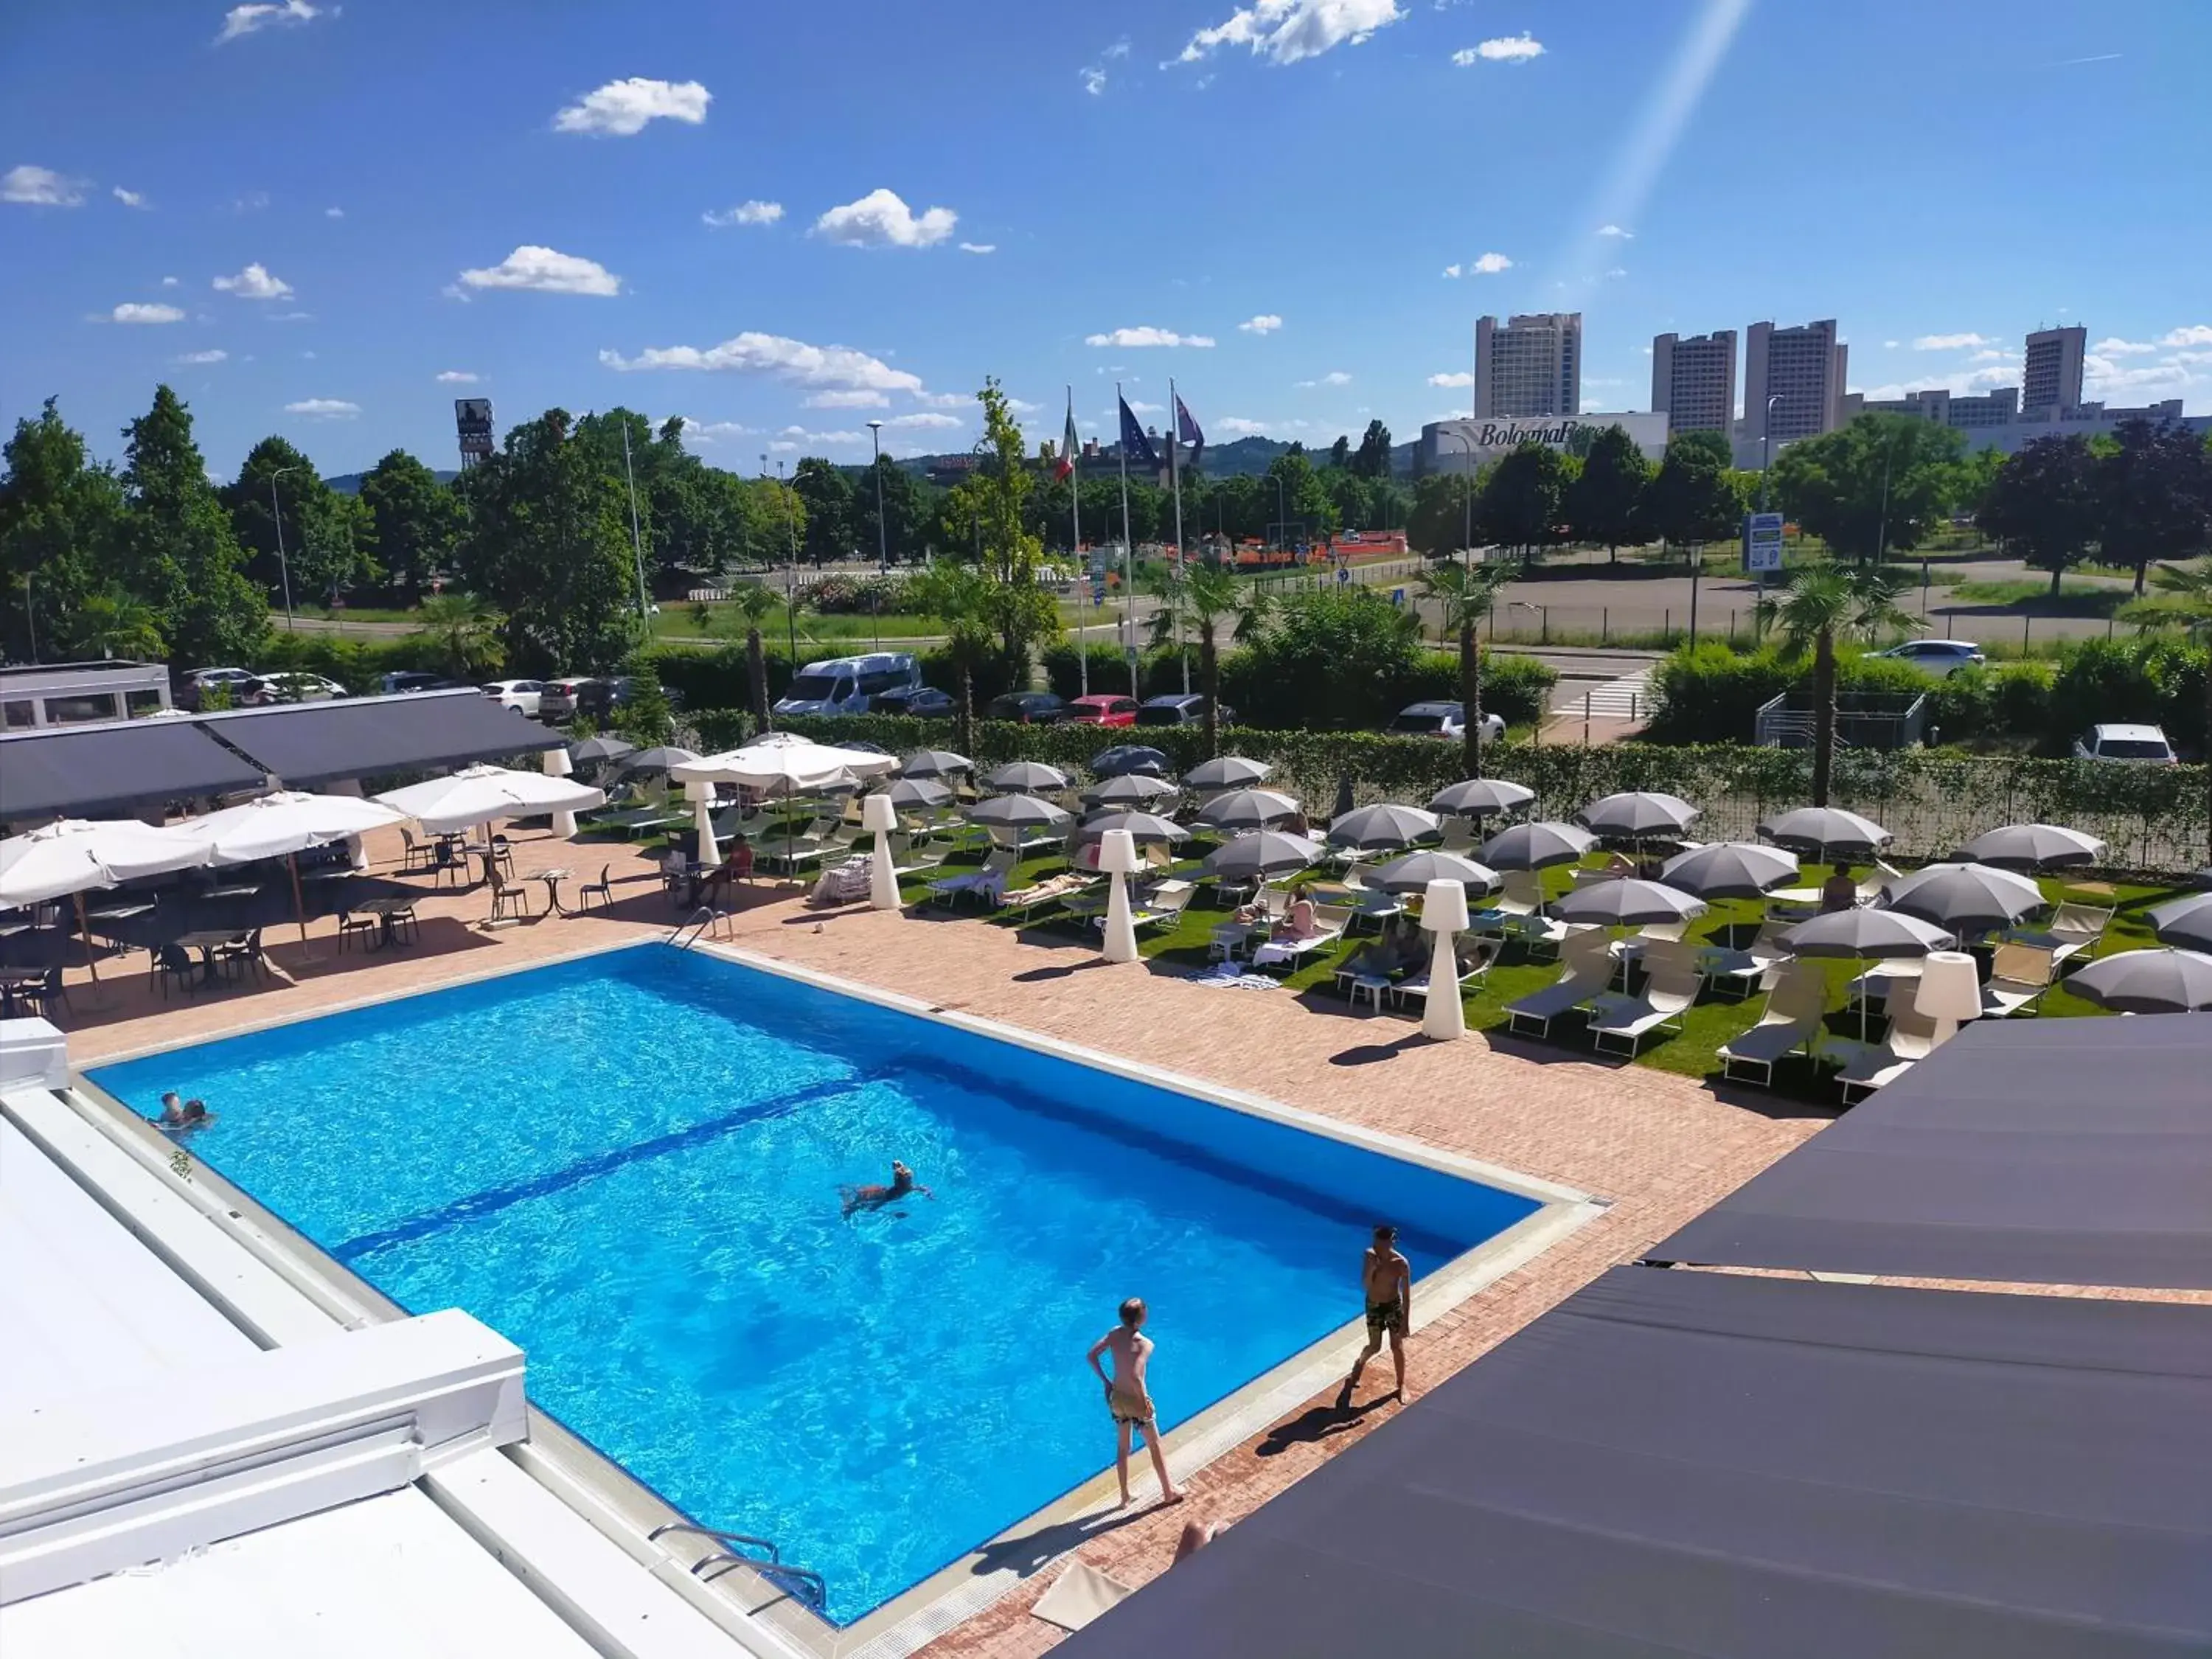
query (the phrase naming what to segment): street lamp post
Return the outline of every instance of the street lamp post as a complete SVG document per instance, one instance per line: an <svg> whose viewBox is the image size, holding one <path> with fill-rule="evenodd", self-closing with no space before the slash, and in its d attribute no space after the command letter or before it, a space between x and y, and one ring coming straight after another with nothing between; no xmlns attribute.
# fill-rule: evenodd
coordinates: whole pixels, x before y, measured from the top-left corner
<svg viewBox="0 0 2212 1659"><path fill-rule="evenodd" d="M1462 562L1472 566L1472 509L1476 468L1475 457L1476 452L1470 435L1462 432L1449 431L1443 434L1457 440L1464 448L1469 462L1463 496L1463 526Z"/></svg>
<svg viewBox="0 0 2212 1659"><path fill-rule="evenodd" d="M277 480L289 472L307 470L303 465L296 464L273 471L270 477L272 516L274 521L276 550L280 564L280 578L288 630L295 625L294 611L289 581L289 565L283 544L280 506L276 486Z"/></svg>
<svg viewBox="0 0 2212 1659"><path fill-rule="evenodd" d="M795 638L795 591L796 539L795 504L784 482L784 464L780 460L775 464L780 491L785 491L788 547L787 568L787 667L794 675L797 672Z"/></svg>
<svg viewBox="0 0 2212 1659"><path fill-rule="evenodd" d="M1784 400L1784 394L1771 394L1766 398L1761 433L1762 453L1760 474L1759 510L1763 514L1768 509L1769 477L1771 460L1771 426L1775 406ZM1766 573L1762 569L1754 575L1757 586L1762 594L1766 585ZM1744 556L1748 559L1747 550Z"/></svg>
<svg viewBox="0 0 2212 1659"><path fill-rule="evenodd" d="M884 423L879 420L869 420L866 424L871 432L874 447L875 491L878 525L879 562L879 574L887 574L887 532L884 514L880 443L880 431Z"/></svg>

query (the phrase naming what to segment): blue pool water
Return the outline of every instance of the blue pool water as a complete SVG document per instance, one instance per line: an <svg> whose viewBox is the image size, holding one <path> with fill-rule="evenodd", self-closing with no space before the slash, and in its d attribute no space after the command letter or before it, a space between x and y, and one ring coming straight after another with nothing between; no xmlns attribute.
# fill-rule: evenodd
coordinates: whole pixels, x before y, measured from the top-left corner
<svg viewBox="0 0 2212 1659"><path fill-rule="evenodd" d="M460 1306L525 1346L534 1400L698 1520L768 1536L828 1578L830 1616L849 1622L1111 1463L1113 1431L1083 1356L1129 1294L1149 1299L1159 1419L1171 1428L1358 1315L1357 1267L1373 1218L1395 1219L1418 1274L1529 1214L1531 1200L704 955L651 945L507 976L106 1067L94 1080L149 1115L165 1088L206 1098L220 1121L192 1137L192 1151L412 1311ZM885 1180L899 1156L936 1194L845 1221L839 1187ZM1142 1049L1101 1004L1101 1042Z"/></svg>

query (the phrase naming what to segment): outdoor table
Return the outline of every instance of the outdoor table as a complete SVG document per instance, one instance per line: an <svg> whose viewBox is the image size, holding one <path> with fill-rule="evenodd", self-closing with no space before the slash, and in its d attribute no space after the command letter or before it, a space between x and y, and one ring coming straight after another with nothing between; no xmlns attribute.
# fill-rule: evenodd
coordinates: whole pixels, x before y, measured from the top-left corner
<svg viewBox="0 0 2212 1659"><path fill-rule="evenodd" d="M204 900L224 900L257 896L261 890L260 883L224 884L211 888L200 895Z"/></svg>
<svg viewBox="0 0 2212 1659"><path fill-rule="evenodd" d="M28 994L35 993L44 988L45 974L9 973L0 974L0 1018L15 1018L19 1012L19 1002Z"/></svg>
<svg viewBox="0 0 2212 1659"><path fill-rule="evenodd" d="M200 957L200 983L211 985L217 977L214 951L220 947L241 942L248 937L250 929L216 929L185 933L172 942L181 949L198 952Z"/></svg>
<svg viewBox="0 0 2212 1659"><path fill-rule="evenodd" d="M387 895L362 900L349 907L351 913L375 916L379 924L378 947L382 948L394 945L398 941L394 928L394 919L402 915L411 915L416 901L411 896L391 896Z"/></svg>
<svg viewBox="0 0 2212 1659"><path fill-rule="evenodd" d="M574 872L568 868L561 867L536 872L531 878L542 880L545 884L547 893L548 913L565 917L572 915L560 904L558 888L561 882L571 878Z"/></svg>

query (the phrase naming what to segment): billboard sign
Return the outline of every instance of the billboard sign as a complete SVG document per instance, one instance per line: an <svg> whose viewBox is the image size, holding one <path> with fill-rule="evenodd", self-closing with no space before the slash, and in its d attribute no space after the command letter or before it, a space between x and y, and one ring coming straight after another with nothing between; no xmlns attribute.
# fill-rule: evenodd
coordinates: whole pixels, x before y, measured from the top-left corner
<svg viewBox="0 0 2212 1659"><path fill-rule="evenodd" d="M1784 515L1778 513L1753 513L1746 516L1744 536L1744 557L1746 571L1753 573L1779 571L1783 567L1783 534Z"/></svg>
<svg viewBox="0 0 2212 1659"><path fill-rule="evenodd" d="M483 398L459 398L455 400L455 419L460 452L464 457L471 459L488 458L493 452L493 414L490 400Z"/></svg>

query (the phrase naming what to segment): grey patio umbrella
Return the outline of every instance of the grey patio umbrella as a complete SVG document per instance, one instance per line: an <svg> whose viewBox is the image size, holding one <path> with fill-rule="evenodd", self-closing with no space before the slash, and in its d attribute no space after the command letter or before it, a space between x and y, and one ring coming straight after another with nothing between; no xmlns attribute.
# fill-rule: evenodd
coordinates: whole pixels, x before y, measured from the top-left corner
<svg viewBox="0 0 2212 1659"><path fill-rule="evenodd" d="M1267 781L1274 769L1268 763L1237 756L1224 756L1204 761L1183 775L1184 785L1197 789L1222 790L1243 787Z"/></svg>
<svg viewBox="0 0 2212 1659"><path fill-rule="evenodd" d="M952 793L946 786L926 777L905 777L894 781L886 792L895 809L904 810L934 808L944 805L952 799Z"/></svg>
<svg viewBox="0 0 2212 1659"><path fill-rule="evenodd" d="M1514 810L1534 799L1536 792L1522 785L1502 780L1481 779L1463 781L1449 786L1437 793L1429 803L1431 811L1474 817Z"/></svg>
<svg viewBox="0 0 2212 1659"><path fill-rule="evenodd" d="M1551 914L1561 921L1615 927L1644 926L1689 920L1704 914L1708 908L1704 900L1657 882L1631 878L1591 882L1563 896L1550 906Z"/></svg>
<svg viewBox="0 0 2212 1659"><path fill-rule="evenodd" d="M1928 866L1889 886L1883 908L1921 919L1966 938L2007 926L2048 903L2036 884L2027 877L1985 865L1951 863Z"/></svg>
<svg viewBox="0 0 2212 1659"><path fill-rule="evenodd" d="M1576 862L1595 845L1595 837L1577 825L1550 821L1536 821L1510 826L1489 837L1481 848L1481 861L1499 870L1534 870Z"/></svg>
<svg viewBox="0 0 2212 1659"><path fill-rule="evenodd" d="M1065 788L1068 782L1067 775L1059 769L1040 763L1027 761L1015 761L1002 764L983 776L981 781L986 787L1007 792L1031 792L1040 790Z"/></svg>
<svg viewBox="0 0 2212 1659"><path fill-rule="evenodd" d="M2167 948L2130 951L2103 957L2075 972L2064 982L2069 992L2107 1008L2124 1012L2159 1013L2212 1009L2212 953Z"/></svg>
<svg viewBox="0 0 2212 1659"><path fill-rule="evenodd" d="M2021 823L1992 830L1966 843L1960 850L1959 859L2008 869L2041 870L2094 865L2102 858L2108 844L2101 839L2063 826L2039 823Z"/></svg>
<svg viewBox="0 0 2212 1659"><path fill-rule="evenodd" d="M1330 824L1326 839L1331 846L1364 850L1399 849L1437 832L1438 823L1436 815L1414 808L1389 802L1355 810L1338 817Z"/></svg>
<svg viewBox="0 0 2212 1659"><path fill-rule="evenodd" d="M971 808L966 815L971 823L1016 830L1055 826L1067 823L1073 815L1053 802L1024 793L1011 793L989 799Z"/></svg>
<svg viewBox="0 0 2212 1659"><path fill-rule="evenodd" d="M1848 957L1861 961L1923 957L1932 951L1951 948L1956 942L1953 935L1926 921L1892 909L1855 908L1821 915L1790 928L1782 935L1781 943L1797 957ZM1861 996L1862 1042L1868 1034L1869 1000Z"/></svg>
<svg viewBox="0 0 2212 1659"><path fill-rule="evenodd" d="M1431 849L1425 849L1407 854L1382 866L1364 878L1368 884L1395 893L1423 893L1431 880L1455 880L1482 894L1495 892L1502 884L1495 871L1462 855Z"/></svg>
<svg viewBox="0 0 2212 1659"><path fill-rule="evenodd" d="M672 745L663 745L635 751L623 757L619 769L624 772L667 772L674 766L698 760L701 756L689 749Z"/></svg>
<svg viewBox="0 0 2212 1659"><path fill-rule="evenodd" d="M1777 848L1753 843L1719 842L1696 848L1668 860L1661 870L1667 884L1708 898L1759 898L1771 890L1796 881L1801 874L1796 856Z"/></svg>
<svg viewBox="0 0 2212 1659"><path fill-rule="evenodd" d="M1146 745L1125 744L1108 748L1091 757L1090 767L1094 775L1103 779L1141 773L1161 778L1166 775L1170 763L1168 757L1158 749Z"/></svg>
<svg viewBox="0 0 2212 1659"><path fill-rule="evenodd" d="M1758 825L1759 835L1778 845L1828 860L1838 854L1869 856L1893 839L1892 834L1883 827L1859 815L1834 807L1804 807L1786 811Z"/></svg>
<svg viewBox="0 0 2212 1659"><path fill-rule="evenodd" d="M1248 788L1228 791L1206 803L1195 815L1200 822L1219 829L1237 830L1271 828L1300 817L1299 804L1291 796L1273 791Z"/></svg>
<svg viewBox="0 0 2212 1659"><path fill-rule="evenodd" d="M579 765L594 764L622 758L635 752L636 746L618 737L609 735L600 735L581 739L568 745L568 752L572 763Z"/></svg>
<svg viewBox="0 0 2212 1659"><path fill-rule="evenodd" d="M2212 893L2198 893L2154 907L2146 913L2155 935L2163 944L2212 951Z"/></svg>
<svg viewBox="0 0 2212 1659"><path fill-rule="evenodd" d="M1204 871L1210 876L1234 880L1263 879L1305 869L1322 855L1321 844L1309 838L1273 831L1258 831L1239 836L1209 854L1204 862Z"/></svg>
<svg viewBox="0 0 2212 1659"><path fill-rule="evenodd" d="M933 779L973 772L975 763L966 757L951 751L922 749L906 756L901 763L901 776L911 779Z"/></svg>
<svg viewBox="0 0 2212 1659"><path fill-rule="evenodd" d="M1190 832L1167 817L1137 810L1115 809L1092 813L1080 822L1076 831L1077 839L1086 842L1101 838L1107 830L1125 830L1139 843L1168 843L1188 839Z"/></svg>
<svg viewBox="0 0 2212 1659"><path fill-rule="evenodd" d="M1588 805L1576 815L1577 820L1598 836L1612 839L1637 841L1679 836L1698 817L1700 810L1680 798L1660 792L1636 791L1610 794Z"/></svg>
<svg viewBox="0 0 2212 1659"><path fill-rule="evenodd" d="M1082 792L1082 799L1089 804L1120 806L1145 805L1177 799L1181 793L1179 786L1163 778L1138 771L1111 776Z"/></svg>

